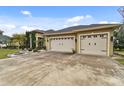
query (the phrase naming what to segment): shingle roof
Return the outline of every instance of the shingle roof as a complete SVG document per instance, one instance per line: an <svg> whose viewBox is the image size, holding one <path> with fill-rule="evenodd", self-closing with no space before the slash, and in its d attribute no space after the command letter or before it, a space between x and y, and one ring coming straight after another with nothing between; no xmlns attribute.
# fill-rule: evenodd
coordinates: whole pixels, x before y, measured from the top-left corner
<svg viewBox="0 0 124 93"><path fill-rule="evenodd" d="M54 31L56 31L51 29L52 30L45 30L47 31L43 30L35 29L37 30L33 30L30 32L34 32L43 33L52 33Z"/></svg>
<svg viewBox="0 0 124 93"><path fill-rule="evenodd" d="M46 34L57 32L55 30L52 29L44 31L45 35Z"/></svg>
<svg viewBox="0 0 124 93"><path fill-rule="evenodd" d="M74 30L87 29L92 28L90 29L97 27L101 27L106 26L104 27L111 26L116 26L120 24L92 24L90 25L82 25L69 27L63 29L57 30L51 30L53 29L49 30L45 30L47 31L41 30L33 30L33 31L47 34L53 34L56 33L54 34L58 33L71 32L76 31Z"/></svg>
<svg viewBox="0 0 124 93"><path fill-rule="evenodd" d="M70 27L59 30L57 31L62 32L72 31L75 30L82 29L94 27L104 26L108 26L112 24L93 24L91 25L82 25Z"/></svg>
<svg viewBox="0 0 124 93"><path fill-rule="evenodd" d="M97 27L103 27L104 26L105 27L114 26L112 27L120 25L118 24L92 24L90 25L82 25L70 27L59 30L56 30L49 33L48 34L60 33L69 32L75 32L73 31L83 29L81 30L86 29L92 28L90 29ZM48 32L46 31L45 31L46 33Z"/></svg>
<svg viewBox="0 0 124 93"><path fill-rule="evenodd" d="M34 29L36 30L32 30L31 32L35 32L44 33L44 30Z"/></svg>

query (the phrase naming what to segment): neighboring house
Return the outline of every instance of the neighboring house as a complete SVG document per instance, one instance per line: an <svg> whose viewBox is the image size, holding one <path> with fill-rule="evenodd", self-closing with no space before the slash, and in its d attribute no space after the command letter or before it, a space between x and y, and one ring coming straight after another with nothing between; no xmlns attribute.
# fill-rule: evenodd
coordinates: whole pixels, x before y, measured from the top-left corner
<svg viewBox="0 0 124 93"><path fill-rule="evenodd" d="M45 39L45 41L44 45L45 45L47 50L52 51L69 52L75 52L81 54L101 55L105 56L109 56L113 55L113 32L115 28L119 27L119 25L115 24L94 24L90 25L83 25L71 27L66 28L61 30L53 31L45 31L37 30L29 32L27 33L31 33L33 34L28 34L28 38L27 41L29 45L30 48L34 47L35 49L38 45L37 42L37 38L42 37L40 38Z"/></svg>
<svg viewBox="0 0 124 93"><path fill-rule="evenodd" d="M3 35L3 31L0 30L0 48L5 47L7 46L10 39L10 37L5 35Z"/></svg>

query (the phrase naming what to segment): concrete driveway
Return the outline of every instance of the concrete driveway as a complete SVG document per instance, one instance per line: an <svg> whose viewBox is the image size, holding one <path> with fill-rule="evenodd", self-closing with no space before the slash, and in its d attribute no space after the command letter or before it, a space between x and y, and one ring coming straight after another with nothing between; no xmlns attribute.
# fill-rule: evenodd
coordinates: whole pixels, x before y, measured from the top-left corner
<svg viewBox="0 0 124 93"><path fill-rule="evenodd" d="M44 85L124 85L124 67L108 57L92 56L84 55L63 53L49 52L41 52L39 53L35 53L24 55L18 56L14 58L12 58L4 59L0 60L0 85L30 85L28 86L37 85L37 86Z"/></svg>

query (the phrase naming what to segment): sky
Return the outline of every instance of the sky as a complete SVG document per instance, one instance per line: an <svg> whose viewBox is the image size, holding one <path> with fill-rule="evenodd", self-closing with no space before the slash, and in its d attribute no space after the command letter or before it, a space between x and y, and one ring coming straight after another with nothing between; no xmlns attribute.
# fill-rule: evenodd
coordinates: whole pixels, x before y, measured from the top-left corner
<svg viewBox="0 0 124 93"><path fill-rule="evenodd" d="M122 17L121 16L118 12L117 9L120 7L114 6L0 6L0 30L3 30L5 35L11 36L16 33L25 33L26 31L30 31L35 29L46 30L52 29L56 30L72 26L82 25L97 24L112 24L119 23L122 21Z"/></svg>

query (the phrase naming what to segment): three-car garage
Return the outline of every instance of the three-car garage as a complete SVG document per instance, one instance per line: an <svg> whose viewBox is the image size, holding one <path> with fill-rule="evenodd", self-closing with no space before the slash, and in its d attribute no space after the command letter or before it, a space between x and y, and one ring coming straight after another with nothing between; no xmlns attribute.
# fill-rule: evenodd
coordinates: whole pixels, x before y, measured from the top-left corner
<svg viewBox="0 0 124 93"><path fill-rule="evenodd" d="M106 56L110 56L113 55L113 32L116 26L117 28L118 26L119 25L114 25L110 24L106 25L101 25L97 24L99 25L88 25L84 26L72 27L60 30L53 33L47 34L47 49L51 51L66 52L75 52L79 54L96 55Z"/></svg>

